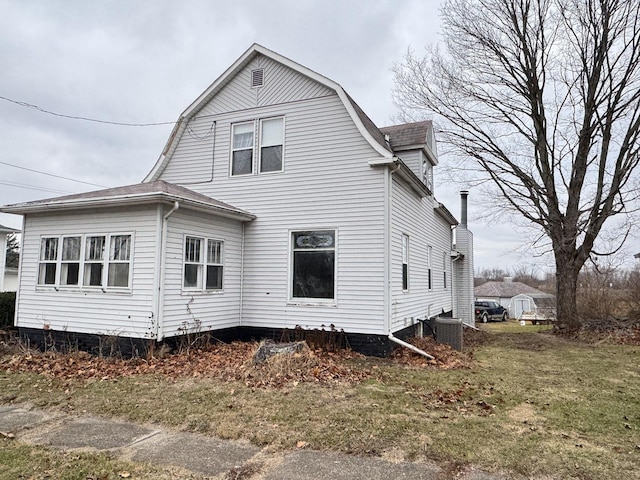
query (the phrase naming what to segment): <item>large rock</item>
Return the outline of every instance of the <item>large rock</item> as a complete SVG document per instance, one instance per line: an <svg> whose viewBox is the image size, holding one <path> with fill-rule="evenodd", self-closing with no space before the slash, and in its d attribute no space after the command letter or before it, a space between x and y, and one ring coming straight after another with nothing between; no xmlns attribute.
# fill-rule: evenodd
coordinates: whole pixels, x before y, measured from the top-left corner
<svg viewBox="0 0 640 480"><path fill-rule="evenodd" d="M286 343L277 343L267 340L262 342L256 351L253 358L254 363L258 364L262 363L272 356L286 354L290 355L304 351L309 349L305 341Z"/></svg>

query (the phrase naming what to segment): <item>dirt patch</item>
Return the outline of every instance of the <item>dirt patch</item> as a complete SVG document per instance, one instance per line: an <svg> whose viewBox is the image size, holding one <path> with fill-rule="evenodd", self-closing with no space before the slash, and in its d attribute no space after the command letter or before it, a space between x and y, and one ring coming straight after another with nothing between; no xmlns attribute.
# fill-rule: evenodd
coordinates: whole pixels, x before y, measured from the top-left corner
<svg viewBox="0 0 640 480"><path fill-rule="evenodd" d="M507 412L509 419L515 422L522 423L532 423L539 419L532 405L527 403L522 403Z"/></svg>

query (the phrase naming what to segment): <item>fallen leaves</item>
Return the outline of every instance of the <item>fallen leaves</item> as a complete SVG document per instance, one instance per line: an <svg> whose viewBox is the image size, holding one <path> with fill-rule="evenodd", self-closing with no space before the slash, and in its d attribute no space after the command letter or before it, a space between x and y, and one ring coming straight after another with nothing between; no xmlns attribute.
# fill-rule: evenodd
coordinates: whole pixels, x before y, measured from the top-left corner
<svg viewBox="0 0 640 480"><path fill-rule="evenodd" d="M366 363L364 356L348 350L334 352L306 349L300 353L276 355L259 364L255 364L253 356L258 347L257 342L235 342L228 344L218 343L200 349L154 357L128 359L95 357L83 352L63 354L52 352L23 351L0 357L0 368L9 371L31 372L63 380L90 380L107 381L121 377L140 375L161 375L174 379L191 377L196 378L208 377L230 382L239 380L249 387L268 388L278 388L297 385L304 382L324 385L340 383L358 383L378 374L378 366ZM439 344L428 338L417 338L408 340L437 358L429 360L407 349L398 348L391 357L391 362L413 368L439 368L443 369L462 368L468 365L469 356L455 351L447 345Z"/></svg>

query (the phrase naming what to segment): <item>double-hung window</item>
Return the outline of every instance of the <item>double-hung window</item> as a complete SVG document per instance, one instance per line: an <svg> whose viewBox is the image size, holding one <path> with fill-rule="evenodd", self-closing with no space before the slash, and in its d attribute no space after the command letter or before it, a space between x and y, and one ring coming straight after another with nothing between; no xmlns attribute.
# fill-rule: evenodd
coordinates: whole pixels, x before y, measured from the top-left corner
<svg viewBox="0 0 640 480"><path fill-rule="evenodd" d="M244 123L234 124L232 127L233 130L231 170L233 175L245 175L253 173L253 158L254 136L254 122L246 122Z"/></svg>
<svg viewBox="0 0 640 480"><path fill-rule="evenodd" d="M183 286L185 290L222 290L223 286L223 241L187 236L185 238L184 265Z"/></svg>
<svg viewBox="0 0 640 480"><path fill-rule="evenodd" d="M409 236L404 234L402 236L402 287L403 291L409 291Z"/></svg>
<svg viewBox="0 0 640 480"><path fill-rule="evenodd" d="M63 237L62 246L61 272L60 285L79 285L80 270L81 250L82 237L78 236L74 236L72 237Z"/></svg>
<svg viewBox="0 0 640 480"><path fill-rule="evenodd" d="M110 237L109 261L108 266L108 276L107 285L111 287L128 287L129 283L131 252L131 235L114 235Z"/></svg>
<svg viewBox="0 0 640 480"><path fill-rule="evenodd" d="M40 258L38 272L38 285L56 285L56 276L58 253L58 237L46 237L41 239L40 252Z"/></svg>
<svg viewBox="0 0 640 480"><path fill-rule="evenodd" d="M254 159L258 163L257 172L262 173L279 172L283 170L284 130L284 117L278 117L274 118L267 118L234 124L232 126L231 169L231 176L252 175L256 170L254 166Z"/></svg>
<svg viewBox="0 0 640 480"><path fill-rule="evenodd" d="M336 253L335 236L335 230L323 230L319 231L292 232L292 299L335 299L335 257Z"/></svg>
<svg viewBox="0 0 640 480"><path fill-rule="evenodd" d="M283 148L284 118L273 118L271 119L264 119L260 121L261 128L260 133L260 173L273 172L277 172L282 171L283 161Z"/></svg>
<svg viewBox="0 0 640 480"><path fill-rule="evenodd" d="M86 286L102 286L103 267L105 244L105 236L87 236L85 242L84 272L83 285Z"/></svg>
<svg viewBox="0 0 640 480"><path fill-rule="evenodd" d="M428 276L428 289L432 291L432 247L428 245L427 250L427 256Z"/></svg>
<svg viewBox="0 0 640 480"><path fill-rule="evenodd" d="M131 282L130 278L132 257L132 234L118 234L116 235L82 235L41 238L40 253L38 268L38 285L48 285L64 287L92 287L109 288L120 287L129 288Z"/></svg>

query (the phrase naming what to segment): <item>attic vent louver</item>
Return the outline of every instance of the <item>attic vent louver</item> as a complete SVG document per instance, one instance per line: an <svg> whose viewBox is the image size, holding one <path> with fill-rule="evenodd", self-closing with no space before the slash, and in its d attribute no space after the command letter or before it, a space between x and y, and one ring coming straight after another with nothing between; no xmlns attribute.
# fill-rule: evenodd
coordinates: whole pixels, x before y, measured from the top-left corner
<svg viewBox="0 0 640 480"><path fill-rule="evenodd" d="M251 71L251 86L254 87L259 87L263 86L264 74L264 69L256 69Z"/></svg>

